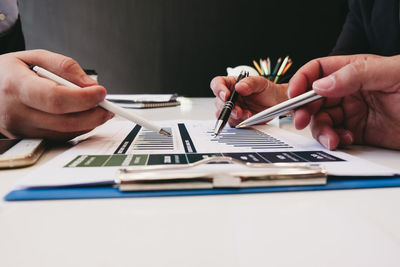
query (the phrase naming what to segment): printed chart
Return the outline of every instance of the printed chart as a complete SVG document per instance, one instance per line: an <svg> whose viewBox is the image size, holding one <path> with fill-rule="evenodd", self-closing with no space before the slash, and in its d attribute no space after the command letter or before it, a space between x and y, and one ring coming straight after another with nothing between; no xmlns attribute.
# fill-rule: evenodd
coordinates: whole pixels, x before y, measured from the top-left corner
<svg viewBox="0 0 400 267"><path fill-rule="evenodd" d="M174 144L174 139L154 132L143 129L136 125L123 140L113 154L109 155L78 155L64 166L69 168L80 167L116 167L137 166L171 164L185 164L192 163L207 157L214 156L227 156L247 162L262 163L274 163L283 162L287 163L291 162L295 163L304 162L326 162L345 161L324 151L307 150L305 151L288 151L293 147L285 142L264 132L254 129L245 129L225 128L216 138L211 129L205 128L197 131L187 127L184 123L178 123L174 133L179 133L176 139L180 144ZM184 151L180 151L175 147L183 147ZM207 153L201 152L207 149Z"/></svg>

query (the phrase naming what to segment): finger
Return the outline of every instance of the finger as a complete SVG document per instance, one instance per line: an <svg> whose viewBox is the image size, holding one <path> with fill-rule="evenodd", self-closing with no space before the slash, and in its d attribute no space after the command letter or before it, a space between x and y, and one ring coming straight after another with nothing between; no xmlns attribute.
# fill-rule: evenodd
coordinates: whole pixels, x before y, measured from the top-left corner
<svg viewBox="0 0 400 267"><path fill-rule="evenodd" d="M330 150L336 149L340 143L340 139L338 135L332 126L333 124L331 117L325 112L320 112L312 117L310 126L313 137L325 147Z"/></svg>
<svg viewBox="0 0 400 267"><path fill-rule="evenodd" d="M218 115L216 116L218 116L221 111L223 108L225 104L226 103L219 98L215 98L214 103L215 106L217 110Z"/></svg>
<svg viewBox="0 0 400 267"><path fill-rule="evenodd" d="M341 97L352 94L361 89L363 85L365 78L365 72L361 69L366 68L364 60L363 62L352 63L345 66L336 72L328 76L318 80L314 82L312 86L316 93L328 97Z"/></svg>
<svg viewBox="0 0 400 267"><path fill-rule="evenodd" d="M284 101L287 100L287 84L275 84L268 80L263 77L255 76L251 76L242 80L235 86L236 90L240 95L239 101L244 101L248 97L258 98L256 102L262 103L266 107L272 106Z"/></svg>
<svg viewBox="0 0 400 267"><path fill-rule="evenodd" d="M298 109L295 112L293 119L296 129L304 129L309 123L311 119L311 115L315 114L321 110L322 102L319 104L317 103L313 103ZM329 107L324 107L327 105L324 105L323 111L327 113L331 117L334 126L339 125L343 123L344 115L342 107L335 105L337 106Z"/></svg>
<svg viewBox="0 0 400 267"><path fill-rule="evenodd" d="M115 115L101 108L95 108L90 110L82 112L76 113L67 114L59 115L54 115L30 109L29 120L25 119L24 123L25 127L37 128L45 130L48 130L60 132L74 132L89 131L104 123L110 119Z"/></svg>
<svg viewBox="0 0 400 267"><path fill-rule="evenodd" d="M351 62L342 68L327 77L314 82L313 87L316 92L327 97L341 97L352 94L360 90L392 90L394 86L398 83L398 78L394 78L400 70L393 60L389 58L364 56L364 58L359 57L356 61Z"/></svg>
<svg viewBox="0 0 400 267"><path fill-rule="evenodd" d="M18 91L19 100L26 105L38 110L50 113L61 114L84 111L92 108L98 105L105 98L106 92L105 88L97 85L84 88L71 88L64 86L58 85L54 82L44 78L42 78L31 72L24 76L24 79L17 79L13 81L15 87Z"/></svg>
<svg viewBox="0 0 400 267"><path fill-rule="evenodd" d="M343 125L344 115L344 113L342 107L334 107L330 108L324 108L323 112L324 111L327 115L328 114L332 122L332 126L335 127L341 125Z"/></svg>
<svg viewBox="0 0 400 267"><path fill-rule="evenodd" d="M30 119L30 115L32 114L32 110L30 110L29 116L23 115L27 112L20 112L21 110L30 109L25 106L16 104L16 109L9 110L6 116L2 116L2 127L5 127L8 136L12 138L37 137L48 139L59 140L68 140L89 131L91 129L77 132L60 132L46 129L42 129L38 128L34 125ZM47 118L42 122L45 123Z"/></svg>
<svg viewBox="0 0 400 267"><path fill-rule="evenodd" d="M90 131L74 132L67 132L69 133L52 131L47 130L34 128L35 129L29 129L29 131L24 131L19 135L15 137L22 138L26 138L28 137L35 138L39 137L48 140L67 141L72 139L78 136L89 132Z"/></svg>
<svg viewBox="0 0 400 267"><path fill-rule="evenodd" d="M354 134L350 131L346 129L335 129L335 130L339 137L340 141L340 146L345 146L350 145L354 143Z"/></svg>
<svg viewBox="0 0 400 267"><path fill-rule="evenodd" d="M69 132L73 133L76 132L89 131L102 124L113 117L114 114L103 109L97 108L84 112L64 115L55 115L39 111L23 106L24 107L19 107L18 112L9 113L10 119L6 126L9 131L15 134L26 135L34 129L38 129L46 131L65 132L65 133Z"/></svg>
<svg viewBox="0 0 400 267"><path fill-rule="evenodd" d="M218 76L214 78L213 78L210 84L211 89L216 97L218 97L222 100L225 101L229 95L230 93L230 88L232 88L236 81L236 78L232 76Z"/></svg>
<svg viewBox="0 0 400 267"><path fill-rule="evenodd" d="M289 82L288 91L288 96L291 98L295 96L299 95L309 90L313 87L313 82L319 79L329 75L347 65L352 62L356 61L360 59L365 58L366 55L352 55L350 56L334 56L326 57L315 59L307 63L298 70ZM370 55L369 55L371 57L375 57Z"/></svg>
<svg viewBox="0 0 400 267"><path fill-rule="evenodd" d="M375 84L377 80L384 82L379 70L383 67L375 65L380 61L373 58L374 59L366 58L357 60L348 64L342 68L328 76L314 82L313 85L313 89L320 94L327 97L341 97L352 94L361 89L365 89L371 85L369 84ZM383 84L377 84L376 87L380 88ZM381 73L384 75L387 73Z"/></svg>
<svg viewBox="0 0 400 267"><path fill-rule="evenodd" d="M247 113L240 107L241 106L235 105L230 114L228 122L229 122L231 126L237 124L246 118L248 111ZM217 119L218 118L225 105L225 102L221 101L219 98L216 98L214 102L217 110L215 114L216 114Z"/></svg>
<svg viewBox="0 0 400 267"><path fill-rule="evenodd" d="M252 116L252 114L250 111L242 109L241 109L237 111L236 110L232 111L231 115L228 121L229 125L232 127L234 127L239 124L239 123Z"/></svg>
<svg viewBox="0 0 400 267"><path fill-rule="evenodd" d="M230 118L229 123L232 127L235 127L237 125L241 122L253 116L255 114L251 112L252 111L246 109L242 109L242 112L240 117L234 118L235 117ZM267 120L257 123L259 125L264 124L272 120L273 119L268 119L270 120Z"/></svg>
<svg viewBox="0 0 400 267"><path fill-rule="evenodd" d="M239 124L242 120L236 119L231 117L230 119L229 117L228 124L232 127L234 127Z"/></svg>
<svg viewBox="0 0 400 267"><path fill-rule="evenodd" d="M243 116L244 112L242 108L240 106L236 105L236 107L235 105L231 112L230 117L236 120L240 120Z"/></svg>
<svg viewBox="0 0 400 267"><path fill-rule="evenodd" d="M263 77L257 76L251 76L241 80L237 83L235 87L237 92L242 96L246 96L263 92L269 89L273 83Z"/></svg>
<svg viewBox="0 0 400 267"><path fill-rule="evenodd" d="M294 111L294 115L293 118L296 129L303 129L310 123L311 117L311 116L319 111L322 107L324 105L325 99L321 99L316 101L315 101L299 108Z"/></svg>
<svg viewBox="0 0 400 267"><path fill-rule="evenodd" d="M295 74L290 80L288 86L288 98L292 98L299 95L304 93L310 89L313 81L319 78L321 74L321 66L320 61L317 59L309 62L299 69Z"/></svg>
<svg viewBox="0 0 400 267"><path fill-rule="evenodd" d="M293 115L292 117L293 119L293 123L296 129L301 130L308 126L311 121L311 117L310 112L303 108L299 108L301 109L296 110Z"/></svg>
<svg viewBox="0 0 400 267"><path fill-rule="evenodd" d="M87 75L76 61L69 57L59 54L44 50L29 50L27 51L19 52L15 54L18 58L27 64L32 65L36 65L46 69L76 84L81 87L92 86L98 83Z"/></svg>

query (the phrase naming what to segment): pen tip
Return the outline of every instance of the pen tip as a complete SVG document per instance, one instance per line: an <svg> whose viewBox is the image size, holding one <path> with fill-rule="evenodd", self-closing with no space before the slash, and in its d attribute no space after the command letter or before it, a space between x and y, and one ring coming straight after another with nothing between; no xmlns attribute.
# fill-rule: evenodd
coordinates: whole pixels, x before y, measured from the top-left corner
<svg viewBox="0 0 400 267"><path fill-rule="evenodd" d="M241 123L237 125L236 124L235 128L240 129L241 128L245 128L246 126L246 124Z"/></svg>
<svg viewBox="0 0 400 267"><path fill-rule="evenodd" d="M158 132L161 134L165 135L169 137L172 137L172 134L167 131L163 129L162 129Z"/></svg>
<svg viewBox="0 0 400 267"><path fill-rule="evenodd" d="M221 131L223 127L223 120L218 120L214 130L214 137L216 137Z"/></svg>
<svg viewBox="0 0 400 267"><path fill-rule="evenodd" d="M215 128L214 133L214 137L217 137L221 130L220 128Z"/></svg>

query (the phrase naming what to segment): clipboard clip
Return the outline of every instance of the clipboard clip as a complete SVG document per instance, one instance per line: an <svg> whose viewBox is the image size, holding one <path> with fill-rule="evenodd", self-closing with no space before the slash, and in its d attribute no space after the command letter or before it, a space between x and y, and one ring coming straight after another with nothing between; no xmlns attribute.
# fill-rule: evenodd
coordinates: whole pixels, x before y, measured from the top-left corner
<svg viewBox="0 0 400 267"><path fill-rule="evenodd" d="M256 187L279 186L307 185L326 184L327 178L327 173L325 169L322 165L313 163L257 163L242 161L231 157L223 156L213 156L188 164L164 165L154 165L139 167L133 167L120 169L115 183L119 190L124 191L140 191L163 190L228 188ZM242 169L225 171L215 170L204 171L203 169L197 169L194 167L210 163L222 163L220 162L239 164L247 167Z"/></svg>

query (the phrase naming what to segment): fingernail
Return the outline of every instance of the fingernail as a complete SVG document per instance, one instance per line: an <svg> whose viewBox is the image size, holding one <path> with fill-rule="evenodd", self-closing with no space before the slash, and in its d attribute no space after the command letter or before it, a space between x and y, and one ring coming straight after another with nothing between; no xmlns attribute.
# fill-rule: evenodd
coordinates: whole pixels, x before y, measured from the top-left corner
<svg viewBox="0 0 400 267"><path fill-rule="evenodd" d="M99 101L103 101L104 100L106 96L106 92L103 90L98 94L99 100Z"/></svg>
<svg viewBox="0 0 400 267"><path fill-rule="evenodd" d="M322 145L328 149L330 149L330 141L328 137L329 136L324 135L320 135L318 138L318 140Z"/></svg>
<svg viewBox="0 0 400 267"><path fill-rule="evenodd" d="M315 89L323 91L328 90L329 90L334 87L335 83L336 82L334 77L331 74L330 76L323 78L314 82L312 86L314 90Z"/></svg>
<svg viewBox="0 0 400 267"><path fill-rule="evenodd" d="M237 119L237 114L236 110L232 110L231 115L234 119Z"/></svg>
<svg viewBox="0 0 400 267"><path fill-rule="evenodd" d="M347 144L351 144L353 143L353 139L352 135L348 133L345 133L341 135L341 139Z"/></svg>
<svg viewBox="0 0 400 267"><path fill-rule="evenodd" d="M221 91L219 95L219 97L223 100L225 100L226 93L223 91Z"/></svg>
<svg viewBox="0 0 400 267"><path fill-rule="evenodd" d="M252 115L252 113L248 111L246 113L246 118L250 118Z"/></svg>
<svg viewBox="0 0 400 267"><path fill-rule="evenodd" d="M112 118L116 115L114 113L110 112L109 112L107 116L107 120L113 119Z"/></svg>
<svg viewBox="0 0 400 267"><path fill-rule="evenodd" d="M91 85L92 84L96 84L97 82L93 79L90 77L86 75L83 75L81 78L82 82L85 84Z"/></svg>

